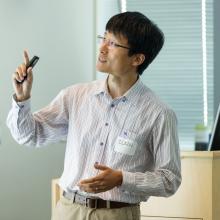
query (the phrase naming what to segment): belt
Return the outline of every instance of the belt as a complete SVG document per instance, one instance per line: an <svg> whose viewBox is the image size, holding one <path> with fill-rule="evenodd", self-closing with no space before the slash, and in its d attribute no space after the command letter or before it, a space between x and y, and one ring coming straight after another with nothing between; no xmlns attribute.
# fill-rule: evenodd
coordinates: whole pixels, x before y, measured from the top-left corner
<svg viewBox="0 0 220 220"><path fill-rule="evenodd" d="M80 204L85 206L86 207L96 209L107 208L111 209L118 208L129 207L138 205L140 204L133 204L121 202L112 201L104 200L99 198L95 198L87 197L76 192L73 192L71 193L63 191L63 195L66 199L70 200L74 203Z"/></svg>

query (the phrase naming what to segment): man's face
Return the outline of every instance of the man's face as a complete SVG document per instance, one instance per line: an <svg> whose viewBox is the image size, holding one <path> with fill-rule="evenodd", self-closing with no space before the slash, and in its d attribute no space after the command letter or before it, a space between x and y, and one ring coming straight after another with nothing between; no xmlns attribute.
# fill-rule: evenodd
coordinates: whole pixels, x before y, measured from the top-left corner
<svg viewBox="0 0 220 220"><path fill-rule="evenodd" d="M121 36L116 36L113 34L107 31L104 35L104 39L102 41L100 45L99 52L99 54L96 66L97 70L101 72L105 72L116 76L120 76L127 75L133 73L137 74L136 73L136 66L133 65L133 56L128 56L129 49L118 46L116 45L121 45L129 48L129 46L126 38L120 35Z"/></svg>

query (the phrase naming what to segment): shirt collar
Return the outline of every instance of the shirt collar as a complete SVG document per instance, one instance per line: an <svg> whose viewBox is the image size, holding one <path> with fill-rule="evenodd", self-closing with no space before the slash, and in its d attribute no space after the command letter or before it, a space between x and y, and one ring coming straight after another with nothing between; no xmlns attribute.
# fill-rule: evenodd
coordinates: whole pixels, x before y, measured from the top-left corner
<svg viewBox="0 0 220 220"><path fill-rule="evenodd" d="M94 92L93 94L97 96L98 95L106 93L108 93L107 84L107 79L103 80L100 80L98 83L97 87Z"/></svg>
<svg viewBox="0 0 220 220"><path fill-rule="evenodd" d="M140 78L140 76L138 79L127 92L123 95L127 100L135 105L137 101L139 96L141 95L141 91L143 87L143 84Z"/></svg>
<svg viewBox="0 0 220 220"><path fill-rule="evenodd" d="M144 85L139 77L138 79L132 86L121 98L122 98L131 102L134 104L136 103L138 98L141 94L141 90L143 89ZM109 94L107 86L107 83L108 77L104 80L99 81L97 88L94 92L94 95L107 94Z"/></svg>

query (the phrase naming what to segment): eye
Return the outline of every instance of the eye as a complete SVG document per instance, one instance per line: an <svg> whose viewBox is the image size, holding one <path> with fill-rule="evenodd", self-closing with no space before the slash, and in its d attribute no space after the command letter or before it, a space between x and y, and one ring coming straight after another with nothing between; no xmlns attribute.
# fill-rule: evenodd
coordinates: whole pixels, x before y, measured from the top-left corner
<svg viewBox="0 0 220 220"><path fill-rule="evenodd" d="M109 46L114 47L115 46L115 42L113 41L109 41Z"/></svg>
<svg viewBox="0 0 220 220"><path fill-rule="evenodd" d="M102 41L105 43L106 42L106 38L104 37L102 37Z"/></svg>

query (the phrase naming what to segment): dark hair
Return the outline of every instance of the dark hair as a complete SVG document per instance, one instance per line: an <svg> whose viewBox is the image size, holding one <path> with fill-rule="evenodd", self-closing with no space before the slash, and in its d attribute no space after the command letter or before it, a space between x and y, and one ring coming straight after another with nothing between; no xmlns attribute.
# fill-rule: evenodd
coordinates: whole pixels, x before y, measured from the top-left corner
<svg viewBox="0 0 220 220"><path fill-rule="evenodd" d="M154 59L157 55L161 49L164 43L164 35L162 31L149 19L144 15L138 12L125 12L116 15L110 18L106 25L106 30L112 33L117 36L117 35L121 35L126 38L127 38L130 49L127 55L131 56L134 54L141 53L145 55L145 60L138 68L137 70L140 76L147 67Z"/></svg>

